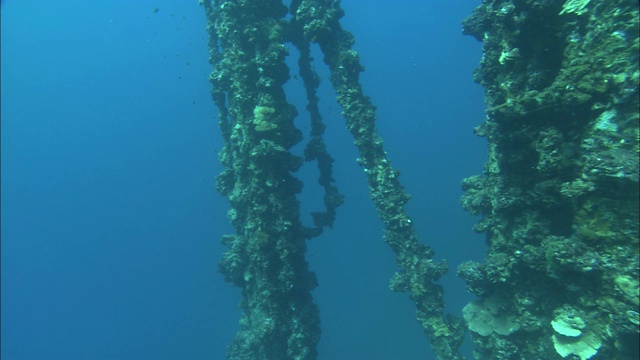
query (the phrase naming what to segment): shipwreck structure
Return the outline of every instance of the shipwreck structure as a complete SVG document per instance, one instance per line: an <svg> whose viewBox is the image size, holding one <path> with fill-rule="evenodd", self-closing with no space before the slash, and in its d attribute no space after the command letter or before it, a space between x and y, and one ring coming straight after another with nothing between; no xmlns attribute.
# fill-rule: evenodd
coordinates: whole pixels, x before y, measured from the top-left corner
<svg viewBox="0 0 640 360"><path fill-rule="evenodd" d="M590 1L486 0L463 22L464 32L484 42L484 55L474 77L486 90L487 117L474 131L488 140L489 154L484 173L464 179L462 206L471 213L482 217L475 230L486 234L488 249L484 263L464 262L457 270L477 299L466 306L459 316L444 314L443 288L435 282L448 270L445 261L434 261L431 249L419 241L404 206L409 199L377 133L375 108L359 84L359 73L363 71L358 53L352 49L355 37L339 25L343 13L339 0L293 0L286 5L279 0L203 0L210 39L212 97L220 112L219 123L225 145L219 156L225 170L217 177L217 189L232 203L228 214L236 233L222 237L227 249L219 266L226 279L243 290L241 329L228 349L228 359L317 359L316 347L321 333L319 311L310 293L318 283L305 260L306 240L317 236L333 222L343 198L334 184L331 156L327 152L323 137L324 127L316 93L319 81L311 63L310 48L313 43L321 48L347 128L353 136L375 207L385 227L384 239L395 253L398 272L391 278L391 289L408 293L416 307L418 320L439 360L463 359L458 350L467 329L472 333L475 359L638 359L638 77L638 2L634 0ZM286 61L289 46L297 48L299 73L306 91L311 125L303 158L289 151L305 137L293 124L298 111L288 100L283 87L291 75ZM326 211L314 213L312 227L301 223L297 195L304 185L294 175L305 161L317 162Z"/></svg>
<svg viewBox="0 0 640 360"><path fill-rule="evenodd" d="M483 215L474 229L487 235L488 252L484 264L465 262L457 271L478 298L462 310L476 345L476 359L610 359L638 359L638 80L638 2L633 0L595 1L584 0L552 1L522 1L498 0L483 2L464 23L464 32L483 42L484 55L474 77L486 90L487 118L474 131L488 140L489 154L484 174L464 179L462 206L473 214Z"/></svg>

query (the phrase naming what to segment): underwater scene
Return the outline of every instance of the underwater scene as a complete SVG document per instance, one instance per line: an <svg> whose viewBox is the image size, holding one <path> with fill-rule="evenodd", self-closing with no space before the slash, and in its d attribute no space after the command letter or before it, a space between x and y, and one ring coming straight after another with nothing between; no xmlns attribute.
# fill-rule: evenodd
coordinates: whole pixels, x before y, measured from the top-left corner
<svg viewBox="0 0 640 360"><path fill-rule="evenodd" d="M1 2L1 298L0 359L5 360L192 360L207 359L254 360L630 360L639 358L639 3L635 0L157 0L63 1L5 0Z"/></svg>

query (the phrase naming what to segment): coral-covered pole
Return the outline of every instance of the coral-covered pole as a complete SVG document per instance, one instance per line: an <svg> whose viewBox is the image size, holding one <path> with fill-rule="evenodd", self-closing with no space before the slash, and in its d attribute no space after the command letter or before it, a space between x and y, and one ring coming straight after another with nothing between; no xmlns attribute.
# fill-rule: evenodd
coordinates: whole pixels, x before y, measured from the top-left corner
<svg viewBox="0 0 640 360"><path fill-rule="evenodd" d="M303 228L299 219L299 204L295 196L302 188L302 183L292 175L302 164L302 159L291 154L288 150L302 139L301 132L293 126L296 109L287 102L282 86L289 76L285 60L284 16L288 9L278 0L204 1L209 24L211 61L215 68L210 78L213 85L212 97L220 109L220 127L226 144L220 154L220 160L226 168L217 178L217 187L220 193L228 197L232 205L229 216L237 233L223 237L223 242L228 248L220 265L220 270L228 281L241 288L243 293L241 327L228 351L227 358L240 360L253 359L277 360L292 359L313 359L317 357L316 345L320 337L319 312L309 292L317 285L315 274L309 271L305 257L306 239L318 233L317 229Z"/></svg>
<svg viewBox="0 0 640 360"><path fill-rule="evenodd" d="M443 316L444 304L442 286L433 283L447 271L447 265L443 262L433 262L433 253L429 248L419 242L410 218L405 214L404 206L410 197L404 191L398 179L398 171L392 167L383 146L382 139L376 134L375 119L375 107L363 93L359 81L359 74L362 70L357 52L351 48L354 41L353 36L341 27L339 20L343 13L338 0L293 0L291 8L293 18L292 23L297 31L304 34L307 41L319 43L324 55L324 60L328 65L331 72L331 80L341 106L347 127L353 135L360 154L358 162L364 169L369 185L370 193L377 211L385 226L385 240L396 254L396 262L400 270L393 278L391 284L392 289L398 291L407 291L417 308L417 318L428 337L439 359L446 360L461 359L458 350L464 332L460 320Z"/></svg>

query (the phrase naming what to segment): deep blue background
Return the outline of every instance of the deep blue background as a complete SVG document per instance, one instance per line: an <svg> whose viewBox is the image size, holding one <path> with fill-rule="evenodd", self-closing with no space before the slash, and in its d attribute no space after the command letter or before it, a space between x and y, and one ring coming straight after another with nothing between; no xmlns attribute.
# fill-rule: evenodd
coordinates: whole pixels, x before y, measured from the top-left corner
<svg viewBox="0 0 640 360"><path fill-rule="evenodd" d="M62 1L7 0L2 3L1 119L2 123L2 359L221 359L238 326L240 291L225 283L215 269L224 249L219 243L220 236L231 231L226 215L228 203L214 191L214 176L222 170L215 153L223 144L217 129L216 111L209 97L207 37L203 10L195 1L156 0ZM483 258L483 237L472 232L473 219L459 207L460 182L464 177L481 172L486 153L485 141L474 136L471 129L484 120L482 89L472 82L472 72L481 58L481 44L461 34L461 22L479 2L460 0L343 0L343 26L354 33L366 72L361 75L364 89L378 107L378 129L408 191L415 197L407 206L422 240L435 248L438 258L448 258L452 270L443 280L450 312L458 313L471 298L453 270L463 260ZM321 309L323 333L319 348L321 360L374 359L433 359L432 352L414 317L414 309L406 294L390 293L387 283L394 271L392 251L382 242L382 228L369 199L364 175L355 162L357 155L332 94L323 63L316 64L325 81L320 93L327 126L327 144L335 159L335 179L346 198L334 227L309 243L309 261L321 284L313 293ZM299 173L307 185L300 197L304 211L319 210L321 198L312 165ZM287 88L299 110L304 109L299 84L292 82ZM303 115L298 122L302 129L309 128Z"/></svg>

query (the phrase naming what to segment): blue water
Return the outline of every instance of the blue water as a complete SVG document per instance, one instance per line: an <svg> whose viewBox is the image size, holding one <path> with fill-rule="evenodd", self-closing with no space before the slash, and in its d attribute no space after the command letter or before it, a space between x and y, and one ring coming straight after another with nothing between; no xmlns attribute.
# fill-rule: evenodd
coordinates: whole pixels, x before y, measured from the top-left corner
<svg viewBox="0 0 640 360"><path fill-rule="evenodd" d="M214 177L222 169L216 158L223 141L217 130L216 110L209 97L207 37L203 10L196 1L142 0L79 1L5 0L1 7L2 233L1 359L221 359L238 326L240 291L224 282L216 267L224 249L218 238L232 230L226 217L229 203L214 190ZM455 266L464 260L483 258L484 239L470 230L475 220L458 206L462 178L481 172L486 153L485 141L473 135L472 128L484 121L483 89L472 81L472 72L481 58L481 43L462 35L460 22L479 2L460 0L417 1L343 0L343 26L354 33L366 72L361 75L364 89L378 107L378 128L394 166L400 169L406 190L414 196L407 208L422 240L450 262L451 272L443 279L450 311L458 314L471 298L455 275ZM323 334L318 349L322 360L373 359L434 359L427 341L414 317L414 308L407 295L389 292L387 283L394 271L393 255L382 239L382 227L369 200L364 175L354 160L358 157L331 93L323 64L316 64L325 81L320 94L327 124L327 145L335 160L336 183L346 198L333 228L309 243L309 263L321 283L313 293L321 311ZM299 174L308 183L300 197L304 211L319 210L321 197L310 167ZM300 96L290 96L302 112ZM301 117L300 128L309 127Z"/></svg>

